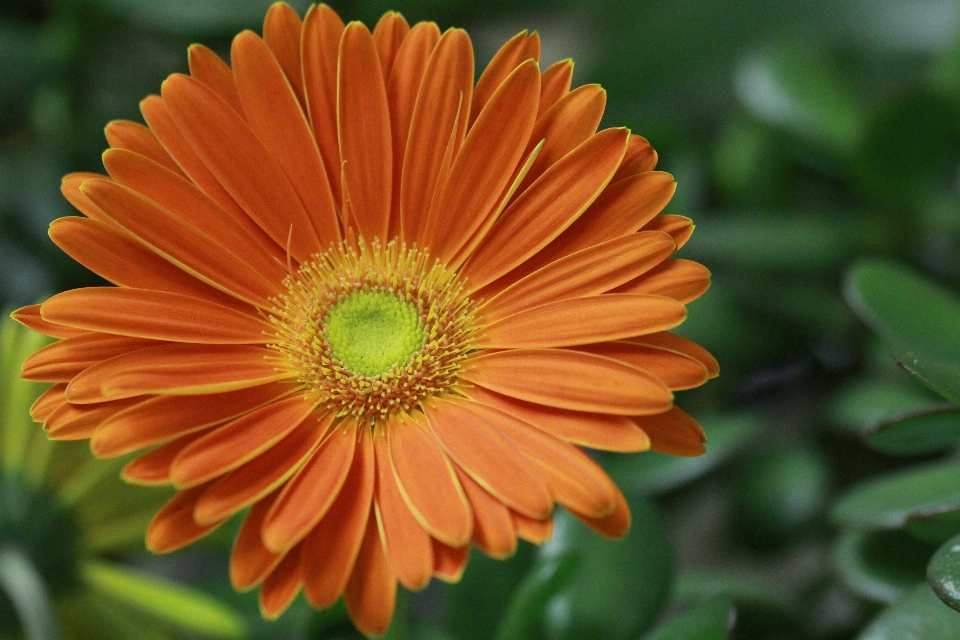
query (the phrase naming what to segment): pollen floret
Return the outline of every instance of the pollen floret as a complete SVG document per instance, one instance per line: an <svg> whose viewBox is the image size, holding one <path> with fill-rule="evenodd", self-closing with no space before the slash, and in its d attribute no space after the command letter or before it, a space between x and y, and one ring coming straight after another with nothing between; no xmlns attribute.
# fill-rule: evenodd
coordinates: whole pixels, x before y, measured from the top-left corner
<svg viewBox="0 0 960 640"><path fill-rule="evenodd" d="M385 419L399 411L412 412L428 397L454 392L466 360L473 350L476 304L466 296L455 274L422 250L391 241L384 247L377 239L368 244L362 240L355 246L340 245L314 257L284 282L288 292L275 300L276 307L271 320L277 328L278 367L295 370L297 381L308 396L340 417L348 416L372 422Z"/></svg>

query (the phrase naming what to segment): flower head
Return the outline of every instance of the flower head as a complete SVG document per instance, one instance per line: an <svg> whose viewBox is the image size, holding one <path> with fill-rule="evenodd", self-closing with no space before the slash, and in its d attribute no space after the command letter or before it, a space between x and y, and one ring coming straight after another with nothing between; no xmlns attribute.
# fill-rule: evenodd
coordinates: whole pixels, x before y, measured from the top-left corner
<svg viewBox="0 0 960 640"><path fill-rule="evenodd" d="M63 182L64 195L86 216L54 221L50 236L63 250L116 286L69 291L15 314L22 323L61 340L30 357L24 377L57 383L35 415L54 438L90 438L94 453L108 458L151 447L123 470L130 482L172 485L180 491L153 519L147 545L160 553L184 546L249 507L232 553L231 578L236 589L259 587L264 615L279 616L301 589L312 605L327 608L343 595L354 622L363 632L381 633L390 622L397 582L410 589L422 589L433 576L455 581L464 569L470 544L497 558L511 555L518 537L540 543L549 537L556 502L604 535L621 536L629 526L629 510L618 488L580 447L620 451L658 450L690 456L703 451L703 435L695 421L673 405L673 390L696 387L717 373L716 361L700 347L667 331L685 319L685 304L706 290L710 275L700 264L670 257L693 231L688 218L660 214L675 189L671 175L655 171L656 155L645 140L623 129L598 130L606 94L595 84L571 90L571 61L539 70L539 36L523 32L504 44L475 84L472 44L465 32L385 14L372 33L362 23L345 24L328 6L314 6L302 21L287 5L275 4L267 14L262 37L248 31L234 38L229 66L204 46L190 48L190 75L173 75L141 107L147 126L121 121L107 125L106 175L70 174Z"/></svg>

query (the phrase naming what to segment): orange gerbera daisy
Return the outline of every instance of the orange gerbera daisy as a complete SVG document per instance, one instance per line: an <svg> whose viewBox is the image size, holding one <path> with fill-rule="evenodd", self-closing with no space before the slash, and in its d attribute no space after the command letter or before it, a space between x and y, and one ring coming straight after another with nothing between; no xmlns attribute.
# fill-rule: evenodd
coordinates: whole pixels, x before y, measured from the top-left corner
<svg viewBox="0 0 960 640"><path fill-rule="evenodd" d="M623 536L629 525L629 507L614 484L580 446L616 451L658 450L690 456L703 451L703 434L694 420L673 405L672 390L696 387L718 372L708 352L667 330L684 321L685 304L707 289L710 274L700 264L670 257L692 232L690 219L659 214L675 190L672 176L654 170L656 155L645 140L620 127L597 132L606 96L595 84L571 90L571 61L539 71L539 36L522 32L504 45L474 84L474 57L467 33L425 22L410 27L400 15L388 12L371 33L362 23L345 24L328 6L314 6L302 21L288 5L275 4L266 16L262 38L247 30L233 40L230 67L206 47L190 47L190 75L175 74L140 105L148 126L120 120L107 125L106 174L71 174L63 180L64 196L86 216L55 220L49 235L67 254L117 286L67 291L14 314L24 325L61 340L35 353L24 366L24 378L55 383L31 411L55 439L89 439L97 456L116 456L155 446L124 468L130 482L173 485L181 491L152 520L147 546L160 553L182 547L249 507L231 556L231 579L237 589L259 588L264 615L279 616L301 589L314 607L330 607L342 594L356 626L365 633L382 633L391 619L397 582L416 591L435 576L455 581L463 572L471 542L492 557L509 557L518 537L540 543L551 534L553 504L558 502L605 536Z"/></svg>

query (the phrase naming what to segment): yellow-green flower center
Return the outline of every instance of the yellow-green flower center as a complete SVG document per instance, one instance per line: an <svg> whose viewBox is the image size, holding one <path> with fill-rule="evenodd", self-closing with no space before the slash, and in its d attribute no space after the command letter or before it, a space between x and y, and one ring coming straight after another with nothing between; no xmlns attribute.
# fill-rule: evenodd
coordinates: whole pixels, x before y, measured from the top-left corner
<svg viewBox="0 0 960 640"><path fill-rule="evenodd" d="M420 348L425 336L423 323L419 321L417 307L390 292L374 291L356 291L331 308L324 322L324 334L330 346L332 355L352 372L365 376L375 376L388 372L394 365L404 366Z"/></svg>

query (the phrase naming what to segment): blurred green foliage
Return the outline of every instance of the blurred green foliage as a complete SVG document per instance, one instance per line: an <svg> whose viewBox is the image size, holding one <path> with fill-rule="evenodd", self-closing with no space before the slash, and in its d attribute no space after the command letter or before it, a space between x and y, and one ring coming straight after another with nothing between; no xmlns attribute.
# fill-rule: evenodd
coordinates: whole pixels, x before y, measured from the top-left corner
<svg viewBox="0 0 960 640"><path fill-rule="evenodd" d="M352 0L330 3L343 17L373 23L385 9L470 30L481 66L507 37L524 28L540 30L546 62L571 56L577 61L575 83L599 82L609 91L605 126L627 125L650 140L680 185L668 212L688 214L699 228L682 255L704 262L714 273L713 286L691 309L681 331L710 349L721 362L722 376L702 389L681 394L680 403L701 420L710 440L706 456L686 460L656 454L599 456L634 506L634 530L624 542L609 543L560 513L555 540L539 550L525 544L506 564L474 555L462 582L402 596L389 638L460 640L506 638L879 640L960 638L958 539L960 524L960 300L960 4L939 0L679 0L672 2L537 0ZM72 212L57 192L60 175L73 170L99 170L105 123L116 118L138 119L138 102L172 72L186 71L186 45L198 40L226 54L232 34L259 25L269 0L4 0L0 5L0 305L21 304L60 290L96 282L45 239L49 221ZM149 566L202 587L244 610L254 638L357 638L342 607L315 614L301 600L275 624L260 620L253 594L233 594L225 579L231 529L227 527L210 545L150 561ZM302 15L307 2L290 2Z"/></svg>

